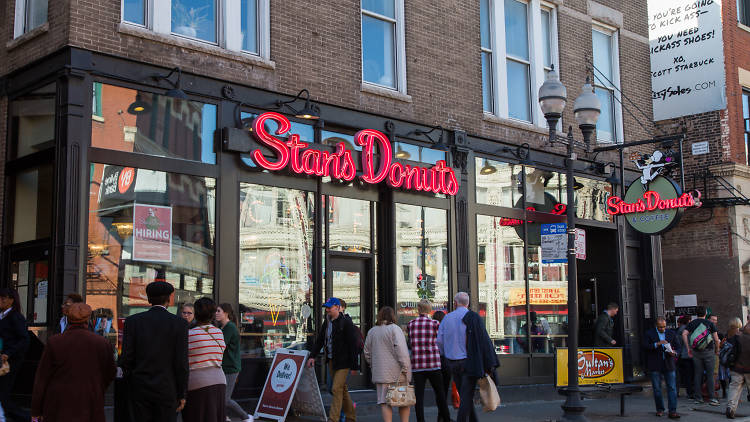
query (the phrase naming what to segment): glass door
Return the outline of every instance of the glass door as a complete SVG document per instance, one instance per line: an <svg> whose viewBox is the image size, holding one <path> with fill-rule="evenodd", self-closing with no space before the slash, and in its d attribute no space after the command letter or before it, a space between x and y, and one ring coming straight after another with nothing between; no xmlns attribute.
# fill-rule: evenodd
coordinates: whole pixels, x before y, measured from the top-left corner
<svg viewBox="0 0 750 422"><path fill-rule="evenodd" d="M50 295L49 276L49 249L45 246L37 246L10 251L10 280L9 287L14 289L18 292L22 311L30 325L45 325L48 321L48 303Z"/></svg>
<svg viewBox="0 0 750 422"><path fill-rule="evenodd" d="M369 273L370 259L355 257L332 257L330 264L330 282L325 297L337 297L346 303L345 312L364 335L372 325L372 317L375 304L366 298L374 298L374 287ZM370 388L370 380L369 371L363 357L360 357L360 369L351 371L348 381L349 390L353 390Z"/></svg>

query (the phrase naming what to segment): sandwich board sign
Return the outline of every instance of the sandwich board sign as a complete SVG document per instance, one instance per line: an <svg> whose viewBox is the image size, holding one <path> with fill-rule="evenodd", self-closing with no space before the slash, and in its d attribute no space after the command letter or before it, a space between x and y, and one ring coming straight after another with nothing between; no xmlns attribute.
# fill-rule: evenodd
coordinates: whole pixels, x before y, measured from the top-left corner
<svg viewBox="0 0 750 422"><path fill-rule="evenodd" d="M305 368L309 352L304 350L294 350L281 348L276 350L273 360L254 414L254 418L263 418L284 421L290 409L294 407L294 413L298 415L316 416L325 421L326 415L315 374L313 368ZM297 397L298 394L305 397Z"/></svg>

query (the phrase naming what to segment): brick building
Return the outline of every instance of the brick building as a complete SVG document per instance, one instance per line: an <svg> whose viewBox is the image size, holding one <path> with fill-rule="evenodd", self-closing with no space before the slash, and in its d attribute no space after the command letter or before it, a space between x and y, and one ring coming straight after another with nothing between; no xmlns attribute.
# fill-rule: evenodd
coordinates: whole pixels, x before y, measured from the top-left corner
<svg viewBox="0 0 750 422"><path fill-rule="evenodd" d="M555 348L567 342L567 264L542 258L540 224L565 222L566 207L563 147L546 144L548 131L536 97L545 76L554 67L568 86L569 103L560 128L575 124L571 103L596 65L595 89L604 106L596 134L603 145L652 137L646 1L522 1L430 2L321 0L312 4L263 0L105 0L57 2L14 0L0 7L0 31L6 42L0 49L0 137L3 143L3 278L20 290L30 325L43 341L60 316L57 305L65 293L79 291L95 309L94 327L119 347L123 318L145 308L144 286L161 278L177 287L173 307L206 295L234 306L242 333L243 370L238 395L257 396L274 349L304 345L320 323L324 298L335 295L348 301L347 311L365 332L380 305L395 306L402 325L416 315L416 301L431 298L435 310L449 310L454 293L468 290L505 364L502 383L552 383ZM587 259L578 264L582 344L591 344L593 321L608 301L622 303L616 337L625 350L629 374L639 374L639 333L653 315L643 315L644 302L663 311L659 238L638 235L606 212L606 201L613 188L598 163L618 162L616 153L580 154L576 166L576 213L588 236ZM391 162L385 182L365 179L369 139L377 144L371 163ZM646 115L638 121L621 103L626 95ZM334 177L343 167L349 153L358 175ZM367 385L366 371L351 382ZM628 169L626 181L638 175Z"/></svg>
<svg viewBox="0 0 750 422"><path fill-rule="evenodd" d="M686 189L697 189L702 192L704 205L699 209L688 211L678 226L662 237L662 252L667 309L674 308L674 295L696 294L699 305L710 307L720 318L720 328L725 329L730 318L740 317L746 322L748 315L748 276L750 257L750 232L747 193L750 188L750 169L748 165L748 94L750 86L750 54L747 47L750 43L750 4L743 0L732 0L721 4L725 89L724 104L716 110L657 121L657 129L664 134L685 133L684 160ZM702 144L707 144L707 153L700 148L693 150Z"/></svg>

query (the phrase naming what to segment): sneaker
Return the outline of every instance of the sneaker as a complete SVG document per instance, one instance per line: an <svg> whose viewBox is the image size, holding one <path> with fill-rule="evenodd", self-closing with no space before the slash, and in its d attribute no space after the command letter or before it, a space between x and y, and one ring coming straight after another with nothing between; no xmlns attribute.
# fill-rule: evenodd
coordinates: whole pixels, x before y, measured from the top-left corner
<svg viewBox="0 0 750 422"><path fill-rule="evenodd" d="M704 403L703 399L696 398L692 400L695 402L693 403L698 404L704 404Z"/></svg>
<svg viewBox="0 0 750 422"><path fill-rule="evenodd" d="M668 418L673 419L679 419L680 417L680 415L676 412L671 412L668 414Z"/></svg>
<svg viewBox="0 0 750 422"><path fill-rule="evenodd" d="M244 422L253 422L254 420L253 416L252 415L248 415L248 418L243 421Z"/></svg>
<svg viewBox="0 0 750 422"><path fill-rule="evenodd" d="M709 404L713 406L719 406L720 404L719 400L718 400L714 398L709 401Z"/></svg>
<svg viewBox="0 0 750 422"><path fill-rule="evenodd" d="M734 419L735 417L735 411L728 407L725 412L726 417L729 419Z"/></svg>

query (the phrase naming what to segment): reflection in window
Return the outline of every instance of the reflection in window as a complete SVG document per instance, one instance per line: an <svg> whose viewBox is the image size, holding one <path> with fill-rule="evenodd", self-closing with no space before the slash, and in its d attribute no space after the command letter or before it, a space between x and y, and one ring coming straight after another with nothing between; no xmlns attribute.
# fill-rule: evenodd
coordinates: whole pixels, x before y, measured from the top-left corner
<svg viewBox="0 0 750 422"><path fill-rule="evenodd" d="M523 231L523 223L519 220L477 215L477 239L478 251L479 311L485 322L486 328L498 353L518 354L527 352L526 335L526 312L523 245L522 235Z"/></svg>
<svg viewBox="0 0 750 422"><path fill-rule="evenodd" d="M101 319L100 332L116 344L126 317L149 309L145 288L148 283L158 280L170 282L175 288L174 302L170 303L169 310L175 312L179 303L191 302L213 291L215 232L215 179L128 167L100 164L92 164L90 182L86 295L87 302Z"/></svg>
<svg viewBox="0 0 750 422"><path fill-rule="evenodd" d="M312 255L314 236L314 194L297 190L241 183L240 188L240 211L239 254L240 260L239 283L239 309L242 338L241 351L256 357L269 357L276 349L305 343L312 330Z"/></svg>
<svg viewBox="0 0 750 422"><path fill-rule="evenodd" d="M439 160L446 161L446 152L443 151L406 143L400 142L396 142L393 146L394 150L393 154L395 159L407 160L425 163L428 164L436 164Z"/></svg>
<svg viewBox="0 0 750 422"><path fill-rule="evenodd" d="M50 84L15 100L10 103L11 126L13 135L13 148L11 148L11 158L19 158L37 152L54 147L55 141L55 110L56 84Z"/></svg>
<svg viewBox="0 0 750 422"><path fill-rule="evenodd" d="M241 0L241 26L243 41L242 46L242 50L258 54L257 35L258 18L257 11L257 0Z"/></svg>
<svg viewBox="0 0 750 422"><path fill-rule="evenodd" d="M612 194L612 186L609 182L577 177L576 180L578 189L575 190L576 214L578 218L600 221L613 222L612 216L607 213L607 200Z"/></svg>
<svg viewBox="0 0 750 422"><path fill-rule="evenodd" d="M329 250L362 253L370 253L371 249L370 206L370 202L368 201L337 197L328 197L328 204L329 232Z"/></svg>
<svg viewBox="0 0 750 422"><path fill-rule="evenodd" d="M15 0L18 1L25 2L24 12L25 10L24 23L24 28L23 32L26 33L38 27L47 22L48 12L48 0Z"/></svg>
<svg viewBox="0 0 750 422"><path fill-rule="evenodd" d="M172 0L172 4L171 25L173 33L214 43L217 41L217 13L216 0Z"/></svg>
<svg viewBox="0 0 750 422"><path fill-rule="evenodd" d="M476 198L477 203L498 206L522 208L522 165L507 163L475 157Z"/></svg>
<svg viewBox="0 0 750 422"><path fill-rule="evenodd" d="M147 0L123 0L123 21L145 26L146 22L145 15L146 17L146 8Z"/></svg>
<svg viewBox="0 0 750 422"><path fill-rule="evenodd" d="M416 307L417 302L422 299L430 299L433 304L433 310L446 310L448 306L449 287L448 266L448 238L447 211L438 209L396 203L396 268L403 268L398 272L397 289L397 305L398 323L403 326L418 315Z"/></svg>
<svg viewBox="0 0 750 422"><path fill-rule="evenodd" d="M556 205L566 203L567 196L565 180L566 176L563 174L547 170L530 167L525 167L526 176L525 183L526 208L531 207L535 210L541 212L564 214L564 210Z"/></svg>
<svg viewBox="0 0 750 422"><path fill-rule="evenodd" d="M215 105L186 100L109 85L102 84L100 92L101 118L92 120L92 147L197 161L214 164L217 160L214 148L214 132L216 128L217 110Z"/></svg>

